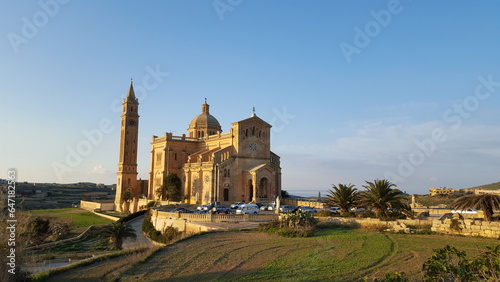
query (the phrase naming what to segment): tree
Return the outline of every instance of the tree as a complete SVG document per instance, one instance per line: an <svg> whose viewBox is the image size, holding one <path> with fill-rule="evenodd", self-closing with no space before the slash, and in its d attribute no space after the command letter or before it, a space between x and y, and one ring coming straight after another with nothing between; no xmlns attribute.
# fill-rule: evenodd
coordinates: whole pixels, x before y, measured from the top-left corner
<svg viewBox="0 0 500 282"><path fill-rule="evenodd" d="M375 213L379 216L387 216L388 208L394 208L398 209L402 207L402 199L404 194L398 189L391 188L397 186L386 179L380 180L375 178L374 182L366 181L367 185L362 185L367 190L360 192L360 201L364 206L369 207L374 209Z"/></svg>
<svg viewBox="0 0 500 282"><path fill-rule="evenodd" d="M122 194L122 203L125 203L125 207L124 210L125 212L129 212L130 201L132 200L132 196L130 191L128 190L124 190Z"/></svg>
<svg viewBox="0 0 500 282"><path fill-rule="evenodd" d="M124 239L129 238L136 239L137 237L135 231L130 224L125 222L118 221L113 223L108 227L103 230L101 234L102 238L113 244L115 249L120 249L121 251Z"/></svg>
<svg viewBox="0 0 500 282"><path fill-rule="evenodd" d="M357 189L351 184L347 185L343 184L339 184L337 185L333 184L333 189L328 190L327 201L326 199L328 205L340 207L342 212L346 212L352 207L356 206L358 202L359 198L359 193Z"/></svg>
<svg viewBox="0 0 500 282"><path fill-rule="evenodd" d="M281 197L282 199L286 199L290 198L290 197L289 193L285 190L281 190Z"/></svg>
<svg viewBox="0 0 500 282"><path fill-rule="evenodd" d="M480 195L466 195L461 197L457 199L450 205L452 209L464 210L468 208L476 208L483 211L484 220L491 221L493 216L494 210L500 210L500 195L488 194L482 194Z"/></svg>
<svg viewBox="0 0 500 282"><path fill-rule="evenodd" d="M180 201L182 197L181 189L182 185L182 182L180 178L175 173L172 173L168 174L164 181L162 188L163 193L167 194L166 195L166 199L172 201Z"/></svg>

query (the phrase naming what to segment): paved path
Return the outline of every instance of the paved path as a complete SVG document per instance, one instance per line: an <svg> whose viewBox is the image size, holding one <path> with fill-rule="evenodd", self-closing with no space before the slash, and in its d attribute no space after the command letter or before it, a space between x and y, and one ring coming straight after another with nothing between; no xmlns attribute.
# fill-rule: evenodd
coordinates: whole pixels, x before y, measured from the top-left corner
<svg viewBox="0 0 500 282"><path fill-rule="evenodd" d="M125 239L123 245L123 249L127 250L131 249L144 248L154 247L155 246L147 237L143 235L142 230L142 223L144 219L144 216L140 216L130 221L129 222L135 231L135 232L137 236L136 240L134 240L130 238Z"/></svg>

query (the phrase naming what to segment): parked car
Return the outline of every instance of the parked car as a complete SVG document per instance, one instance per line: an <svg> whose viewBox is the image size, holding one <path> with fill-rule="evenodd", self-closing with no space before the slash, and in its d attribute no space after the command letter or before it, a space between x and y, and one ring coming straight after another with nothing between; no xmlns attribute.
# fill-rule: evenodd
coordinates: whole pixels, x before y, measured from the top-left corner
<svg viewBox="0 0 500 282"><path fill-rule="evenodd" d="M230 206L231 209L236 209L240 206L245 204L245 202L240 202L232 204Z"/></svg>
<svg viewBox="0 0 500 282"><path fill-rule="evenodd" d="M294 208L288 205L281 205L279 209L280 212L290 212L294 210Z"/></svg>
<svg viewBox="0 0 500 282"><path fill-rule="evenodd" d="M259 207L257 205L253 204L245 204L243 205L242 205L236 209L236 214L258 214L260 211Z"/></svg>
<svg viewBox="0 0 500 282"><path fill-rule="evenodd" d="M317 213L317 210L315 208L307 206L299 206L298 209L306 213Z"/></svg>
<svg viewBox="0 0 500 282"><path fill-rule="evenodd" d="M169 212L176 213L174 212L187 213L193 213L192 211L182 207L178 208L176 208L173 210Z"/></svg>
<svg viewBox="0 0 500 282"><path fill-rule="evenodd" d="M270 204L272 205L268 205L267 208L268 211L274 211L276 207L275 204Z"/></svg>
<svg viewBox="0 0 500 282"><path fill-rule="evenodd" d="M338 213L342 210L341 209L340 207L330 207L329 209L331 212Z"/></svg>
<svg viewBox="0 0 500 282"><path fill-rule="evenodd" d="M261 211L267 211L269 207L269 205L262 205L260 208Z"/></svg>
<svg viewBox="0 0 500 282"><path fill-rule="evenodd" d="M367 209L363 208L352 207L351 209L350 207L350 212L362 212L367 211L365 210Z"/></svg>
<svg viewBox="0 0 500 282"><path fill-rule="evenodd" d="M451 213L455 213L468 214L477 214L478 212L478 210L473 208L468 208L464 210L452 210Z"/></svg>
<svg viewBox="0 0 500 282"><path fill-rule="evenodd" d="M209 210L211 209L211 205L207 205L209 204L205 205L201 205L197 207L197 210L201 211L202 210Z"/></svg>
<svg viewBox="0 0 500 282"><path fill-rule="evenodd" d="M221 214L230 214L231 212L230 208L225 206L217 206L216 209L216 213Z"/></svg>

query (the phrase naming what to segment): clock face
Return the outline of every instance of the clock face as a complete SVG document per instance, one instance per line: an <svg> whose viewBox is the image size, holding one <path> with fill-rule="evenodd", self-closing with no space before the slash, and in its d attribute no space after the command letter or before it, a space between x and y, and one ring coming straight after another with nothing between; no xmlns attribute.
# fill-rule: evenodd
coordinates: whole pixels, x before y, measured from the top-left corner
<svg viewBox="0 0 500 282"><path fill-rule="evenodd" d="M251 143L250 146L250 151L255 152L257 151L257 144L255 143Z"/></svg>
<svg viewBox="0 0 500 282"><path fill-rule="evenodd" d="M129 123L130 126L135 126L135 124L136 124L134 120L130 120Z"/></svg>

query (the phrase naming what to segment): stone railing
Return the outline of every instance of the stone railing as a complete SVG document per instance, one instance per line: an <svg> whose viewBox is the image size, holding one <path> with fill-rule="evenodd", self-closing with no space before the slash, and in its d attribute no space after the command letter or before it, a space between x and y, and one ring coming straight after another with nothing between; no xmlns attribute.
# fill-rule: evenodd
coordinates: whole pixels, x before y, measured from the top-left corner
<svg viewBox="0 0 500 282"><path fill-rule="evenodd" d="M264 215L258 214L219 214L209 214L211 213L204 214L182 213L177 212L175 213L155 210L152 214L152 217L163 219L181 220L185 220L189 222L248 222L264 222L271 221L279 216L275 214L268 214Z"/></svg>
<svg viewBox="0 0 500 282"><path fill-rule="evenodd" d="M175 213L160 211L152 211L151 221L156 230L164 232L163 231L166 227L171 226L176 228L180 231L194 233L210 231L215 229L198 223L219 223L226 222L230 223L249 222L268 222L278 217L279 216L274 214L264 215L255 214L251 215L249 214L237 215L215 214L202 214L180 213Z"/></svg>

